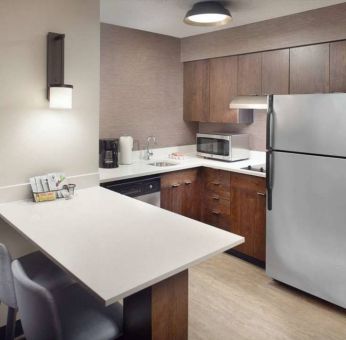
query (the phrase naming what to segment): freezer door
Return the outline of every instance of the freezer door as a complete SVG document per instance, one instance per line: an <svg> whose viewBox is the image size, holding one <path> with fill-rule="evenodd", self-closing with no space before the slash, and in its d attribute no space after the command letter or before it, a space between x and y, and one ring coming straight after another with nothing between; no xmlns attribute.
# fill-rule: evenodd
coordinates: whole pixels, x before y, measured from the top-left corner
<svg viewBox="0 0 346 340"><path fill-rule="evenodd" d="M329 155L342 156L346 157L346 140L345 136L346 126L346 94L342 93L333 94L318 94L296 95L274 95L273 100L273 127L272 132L273 136L272 148L276 150L280 150Z"/></svg>
<svg viewBox="0 0 346 340"><path fill-rule="evenodd" d="M268 276L346 308L346 160L342 159L277 152L273 153L274 166L273 189L273 203L272 210L267 212L267 234L266 271Z"/></svg>

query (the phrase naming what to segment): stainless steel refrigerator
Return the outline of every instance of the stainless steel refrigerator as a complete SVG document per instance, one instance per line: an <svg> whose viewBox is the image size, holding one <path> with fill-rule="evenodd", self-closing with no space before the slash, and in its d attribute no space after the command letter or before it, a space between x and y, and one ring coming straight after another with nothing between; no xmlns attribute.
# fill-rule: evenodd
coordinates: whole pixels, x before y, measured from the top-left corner
<svg viewBox="0 0 346 340"><path fill-rule="evenodd" d="M346 93L332 94L286 95L276 95L268 97L267 134L267 240L266 271L270 277L302 290L340 306L346 308Z"/></svg>

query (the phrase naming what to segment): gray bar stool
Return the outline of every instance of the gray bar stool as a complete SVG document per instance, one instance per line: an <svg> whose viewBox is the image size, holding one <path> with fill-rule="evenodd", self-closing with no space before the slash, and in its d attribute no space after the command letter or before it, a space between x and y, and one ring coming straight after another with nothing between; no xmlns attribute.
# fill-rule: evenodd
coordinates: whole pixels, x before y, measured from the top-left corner
<svg viewBox="0 0 346 340"><path fill-rule="evenodd" d="M19 260L25 270L32 279L48 289L49 290L53 290L73 284L75 281L56 265L40 252L34 252L34 253L21 257ZM8 307L8 311L5 340L10 340L14 339L16 316L18 308L14 285L14 281L11 266L12 259L5 245L0 243L0 302L4 303Z"/></svg>
<svg viewBox="0 0 346 340"><path fill-rule="evenodd" d="M77 284L71 285L63 289L50 291L30 278L19 261L16 260L12 262L12 270L14 278L15 289L21 318L25 336L27 340L108 340L115 339L121 336L122 330L122 307L118 302L106 308L95 297L88 294L86 290Z"/></svg>

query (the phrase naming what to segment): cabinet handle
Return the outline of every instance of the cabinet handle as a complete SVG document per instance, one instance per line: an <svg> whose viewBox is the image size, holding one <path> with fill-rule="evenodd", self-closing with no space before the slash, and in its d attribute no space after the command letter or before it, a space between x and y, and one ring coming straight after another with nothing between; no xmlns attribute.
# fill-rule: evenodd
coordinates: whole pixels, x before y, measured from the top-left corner
<svg viewBox="0 0 346 340"><path fill-rule="evenodd" d="M212 199L217 200L221 199L220 198L218 195L214 195L213 197L212 195Z"/></svg>
<svg viewBox="0 0 346 340"><path fill-rule="evenodd" d="M185 181L185 185L189 185L193 182L190 181Z"/></svg>
<svg viewBox="0 0 346 340"><path fill-rule="evenodd" d="M216 215L220 215L220 211L216 210L212 210L212 214Z"/></svg>
<svg viewBox="0 0 346 340"><path fill-rule="evenodd" d="M256 193L258 194L256 195L265 196L265 193L259 192Z"/></svg>
<svg viewBox="0 0 346 340"><path fill-rule="evenodd" d="M175 188L180 186L180 184L178 183L174 183L176 184L172 184L172 188Z"/></svg>
<svg viewBox="0 0 346 340"><path fill-rule="evenodd" d="M218 185L217 186L221 184L220 182L210 182L214 185Z"/></svg>

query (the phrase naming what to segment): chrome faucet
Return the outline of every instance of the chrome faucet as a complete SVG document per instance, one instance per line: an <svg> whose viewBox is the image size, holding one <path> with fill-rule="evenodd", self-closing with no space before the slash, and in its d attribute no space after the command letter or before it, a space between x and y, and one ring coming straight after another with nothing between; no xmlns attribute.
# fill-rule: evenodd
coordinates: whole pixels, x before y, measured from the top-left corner
<svg viewBox="0 0 346 340"><path fill-rule="evenodd" d="M150 150L150 141L153 141L153 145L156 144L156 137L154 136L149 136L147 139L146 151L145 158L146 160L150 160L153 155L154 155L153 150Z"/></svg>

